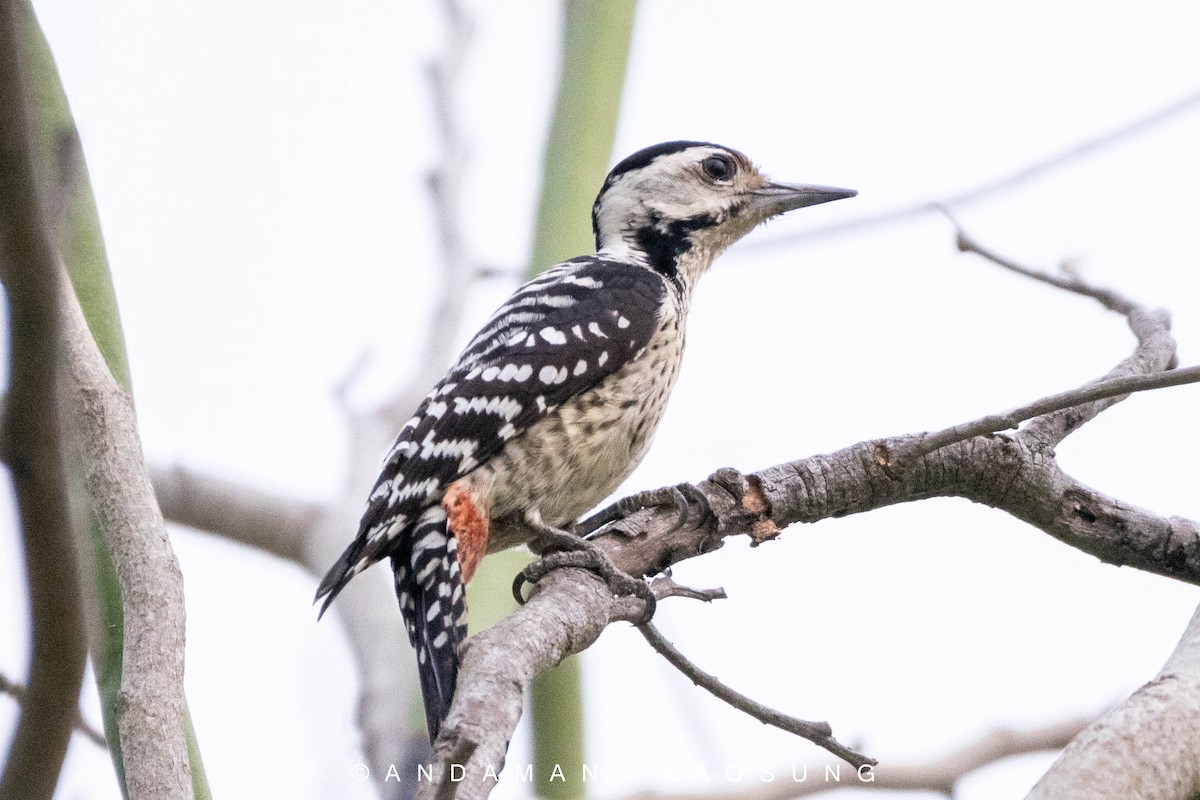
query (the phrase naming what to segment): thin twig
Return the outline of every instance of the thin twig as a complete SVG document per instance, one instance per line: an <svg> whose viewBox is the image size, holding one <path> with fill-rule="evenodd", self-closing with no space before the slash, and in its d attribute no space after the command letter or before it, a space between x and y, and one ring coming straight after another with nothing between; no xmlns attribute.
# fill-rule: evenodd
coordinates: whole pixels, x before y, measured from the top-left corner
<svg viewBox="0 0 1200 800"><path fill-rule="evenodd" d="M1123 315L1140 344L1136 351L1086 388L1109 381L1138 376L1150 376L1174 369L1177 364L1176 345L1170 334L1170 315L1163 309L1147 310L1118 292L1093 286L1075 274L1052 275L1020 264L980 245L974 238L967 235L958 227L957 243L961 251L978 254L993 263L1022 275L1068 291L1095 299L1107 308ZM1127 395L1118 384L1116 395L1104 396L1056 410L1046 411L1034 418L1021 434L1025 441L1036 444L1043 449L1052 447L1103 411L1123 399ZM1192 382L1189 370L1183 370L1182 375L1164 379L1164 385ZM1163 361L1157 357L1164 352L1168 357Z"/></svg>
<svg viewBox="0 0 1200 800"><path fill-rule="evenodd" d="M1133 393L1190 384L1200 382L1200 364L1163 372L1122 377L1101 381L1048 396L1008 411L997 413L931 433L921 434L911 443L895 451L895 456L888 460L894 463L899 460L919 458L946 446L978 436L1014 429L1022 422L1057 411L1104 399L1123 397Z"/></svg>
<svg viewBox="0 0 1200 800"><path fill-rule="evenodd" d="M1200 382L1200 365L1172 369L1173 357L1164 371L1130 373L1124 361L1105 377L1084 386L1045 397L1022 406L938 431L905 438L905 443L879 451L880 457L891 466L926 455L946 446L975 437L1016 428L1021 422L1046 416L1042 426L1056 427L1051 414L1111 398L1115 402L1133 393ZM1164 311L1148 312L1116 290L1096 287L1074 274L1054 275L1028 267L985 247L959 227L953 215L943 209L944 213L955 223L957 247L962 251L977 254L991 262L1023 276L1067 291L1096 299L1106 308L1126 316L1140 339L1146 336L1164 336L1169 323ZM1089 415L1076 415L1069 429L1057 424L1069 433L1103 408L1097 408Z"/></svg>
<svg viewBox="0 0 1200 800"><path fill-rule="evenodd" d="M74 729L83 735L99 747L107 749L107 741L104 735L87 722L77 710L73 725ZM8 695L22 705L26 699L26 687L22 684L9 678L0 672L0 694Z"/></svg>
<svg viewBox="0 0 1200 800"><path fill-rule="evenodd" d="M1050 173L1085 157L1161 126L1190 111L1200 104L1200 92L1195 92L1129 123L1078 143L1008 174L947 197L907 205L789 234L746 242L739 248L741 252L788 246L855 231L903 222L938 211L940 207L966 207Z"/></svg>
<svg viewBox="0 0 1200 800"><path fill-rule="evenodd" d="M694 683L728 704L760 721L801 737L845 760L857 769L878 762L843 745L833 738L831 726L826 722L816 722L806 721L783 714L736 692L696 666L667 640L651 622L637 627L649 644L677 669Z"/></svg>
<svg viewBox="0 0 1200 800"><path fill-rule="evenodd" d="M427 71L440 152L428 179L429 197L438 227L440 263L436 276L438 283L418 361L405 382L381 404L363 411L341 401L349 442L349 457L342 495L321 509L317 519L305 530L300 547L304 564L319 576L340 556L358 525L365 495L378 474L379 456L442 373L453 356L470 286L480 266L468 257L458 198L467 153L455 100L456 77L471 40L472 24L459 0L441 0L446 20L446 42ZM342 593L335 608L346 631L359 678L358 721L364 754L373 772L383 775L392 764L426 760L425 737L411 737L418 700L415 657L397 619L393 588L383 572L373 570L357 578ZM339 390L344 397L358 372L353 370ZM400 796L409 796L416 787L406 783L399 788ZM421 753L411 753L410 743Z"/></svg>
<svg viewBox="0 0 1200 800"><path fill-rule="evenodd" d="M442 150L438 163L428 174L427 184L438 228L441 266L439 290L435 299L421 359L406 387L376 410L375 414L387 420L394 430L399 428L442 374L453 355L457 332L461 325L467 288L482 272L482 266L468 254L465 244L468 240L462 225L459 200L467 149L455 101L458 74L475 28L458 0L443 0L442 5L448 23L446 49L426 68L435 108L435 119Z"/></svg>
<svg viewBox="0 0 1200 800"><path fill-rule="evenodd" d="M1004 268L1024 276L1068 291L1095 299L1108 309L1123 315L1131 313L1139 305L1115 290L1097 287L1091 285L1076 275L1066 272L1056 275L1024 266L984 246L964 231L947 209L940 210L956 224L956 245L960 251L976 254Z"/></svg>
<svg viewBox="0 0 1200 800"><path fill-rule="evenodd" d="M670 597L682 597L707 602L720 599L727 599L727 595L723 587L701 590L681 585L668 575L661 575L654 578L649 587L658 601Z"/></svg>

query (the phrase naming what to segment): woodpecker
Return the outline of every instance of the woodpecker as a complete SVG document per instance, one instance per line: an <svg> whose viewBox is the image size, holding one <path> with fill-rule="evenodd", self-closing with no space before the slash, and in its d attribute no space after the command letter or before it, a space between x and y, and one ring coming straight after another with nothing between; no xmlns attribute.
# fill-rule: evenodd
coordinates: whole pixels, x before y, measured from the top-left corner
<svg viewBox="0 0 1200 800"><path fill-rule="evenodd" d="M591 210L597 252L557 264L519 288L490 318L401 429L370 494L357 536L323 579L316 594L323 614L340 590L360 571L386 557L391 561L400 608L417 655L430 739L434 740L450 707L467 626L465 588L485 554L523 543L532 527L567 527L618 487L644 457L678 374L684 346L686 319L694 286L720 253L765 220L793 209L855 196L853 189L771 182L740 152L709 142L673 141L642 149L617 164L607 176Z"/></svg>

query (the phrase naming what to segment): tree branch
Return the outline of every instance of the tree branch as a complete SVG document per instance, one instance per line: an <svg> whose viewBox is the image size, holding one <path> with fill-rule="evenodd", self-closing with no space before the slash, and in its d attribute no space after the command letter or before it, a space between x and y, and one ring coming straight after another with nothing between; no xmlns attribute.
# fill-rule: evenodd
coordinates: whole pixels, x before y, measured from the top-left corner
<svg viewBox="0 0 1200 800"><path fill-rule="evenodd" d="M747 242L738 249L744 253L759 249L776 248L867 229L900 223L948 208L964 208L1053 172L1074 162L1166 124L1200 106L1200 92L1194 92L1172 103L1157 109L1131 122L1077 143L1043 159L1024 166L1008 174L958 193L938 199L910 204L784 235Z"/></svg>
<svg viewBox="0 0 1200 800"><path fill-rule="evenodd" d="M1114 398L1118 401L1133 393L1200 382L1200 364L1170 371L1102 379L1086 386L1058 393L1005 412L988 415L977 420L953 426L937 432L918 435L916 442L898 456L907 459L919 457L951 444L978 436L1014 429L1022 422L1057 411L1069 409L1104 399Z"/></svg>
<svg viewBox="0 0 1200 800"><path fill-rule="evenodd" d="M1195 742L1200 739L1200 611L1198 607L1178 645L1156 678L1095 722L1071 742L1030 793L1027 800L1123 800L1136 797L1140 800L1175 800L1200 796L1200 763L1195 756Z"/></svg>
<svg viewBox="0 0 1200 800"><path fill-rule="evenodd" d="M876 760L861 754L834 739L831 726L826 722L812 722L785 715L747 697L726 686L713 676L701 670L689 660L662 635L653 624L647 623L637 627L652 648L694 683L733 707L764 723L794 734L813 743L848 762L857 769L878 764Z"/></svg>
<svg viewBox="0 0 1200 800"><path fill-rule="evenodd" d="M76 707L72 726L74 730L82 734L99 747L107 749L107 742L103 734L87 722ZM0 694L6 694L24 707L29 702L27 687L16 681L12 680L0 672ZM44 762L38 768L44 768Z"/></svg>
<svg viewBox="0 0 1200 800"><path fill-rule="evenodd" d="M1174 368L1177 362L1174 341L1170 335L1170 316L1164 309L1148 311L1115 291L1093 287L1075 275L1054 276L1017 264L986 249L960 231L958 237L959 248L964 251L977 253L992 262L1018 273L1072 292L1095 298L1104 306L1125 316L1140 345L1133 355L1121 362L1095 383L1137 375L1144 375ZM1111 396L1043 415L1031 423L1025 433L1027 439L1048 450L1107 408L1121 400L1123 396Z"/></svg>
<svg viewBox="0 0 1200 800"><path fill-rule="evenodd" d="M706 500L713 515L679 524L676 508L643 509L626 518L623 528L641 533L636 536L602 534L593 541L617 568L633 576L653 575L678 562L719 548L726 537L745 533L757 545L775 537L787 526L938 496L959 496L1000 509L1108 563L1124 564L1200 585L1200 526L1189 520L1163 516L1116 501L1079 483L1060 469L1042 431L1050 419L1056 435L1072 431L1114 402L1111 397L1034 418L1025 429L1012 436L980 435L953 441L911 459L894 457L910 448L919 451L928 435L920 434L860 443L837 452L796 460L745 476L733 469L721 469L694 487ZM420 787L423 796L483 797L491 784L478 778L501 770L506 744L520 713L523 687L534 675L589 645L609 622L631 615L588 573L566 568L542 578L532 599L498 626L471 639L459 678L458 693L436 750L435 782ZM1174 364L1175 352L1166 314L1146 312L1135 305L1127 313L1138 340L1137 349L1108 375L1157 374ZM444 781L454 759L469 751L462 764L468 779L453 784Z"/></svg>
<svg viewBox="0 0 1200 800"><path fill-rule="evenodd" d="M1126 316L1138 305L1115 290L1091 286L1078 275L1064 269L1057 275L1022 265L984 246L965 232L961 226L947 208L940 209L956 226L956 245L961 252L976 254L999 266L1033 280L1045 283L1070 292L1093 298L1107 309Z"/></svg>
<svg viewBox="0 0 1200 800"><path fill-rule="evenodd" d="M749 789L710 793L674 794L644 791L631 796L626 800L790 800L842 789L938 792L952 797L959 782L978 769L1013 756L1062 749L1091 722L1093 718L1079 718L1050 724L1027 730L996 730L965 746L924 763L887 765L862 769L854 779L837 783L820 779L828 773L839 774L836 763L806 769L803 782L793 780L764 783Z"/></svg>
<svg viewBox="0 0 1200 800"><path fill-rule="evenodd" d="M393 433L400 428L428 391L441 377L453 356L464 309L464 296L469 284L482 272L479 263L468 254L464 243L469 240L462 228L459 210L459 196L467 152L455 104L455 88L462 62L473 34L473 25L458 0L441 0L447 23L447 44L437 59L428 65L427 72L435 107L435 119L442 151L439 161L426 178L438 228L441 263L440 280L421 360L405 387L374 412Z"/></svg>
<svg viewBox="0 0 1200 800"><path fill-rule="evenodd" d="M28 10L14 2L0 4L0 199L0 274L8 295L10 395L4 417L2 446L13 482L19 515L30 609L30 653L28 687L0 781L0 797L50 798L54 792L75 720L86 655L80 588L61 450L59 420L55 412L59 317L56 304L59 278L40 197L21 58Z"/></svg>
<svg viewBox="0 0 1200 800"><path fill-rule="evenodd" d="M73 441L77 442L93 507L105 533L121 589L124 623L120 701L116 709L127 789L131 797L192 798L192 785L185 733L183 686L184 660L184 600L182 580L144 464L131 398L115 381L93 339L71 284L63 274L60 281L59 306L62 315L66 377L64 402Z"/></svg>
<svg viewBox="0 0 1200 800"><path fill-rule="evenodd" d="M295 500L180 466L166 467L151 464L150 477L165 519L201 530L214 533L307 567L303 555L302 540L325 509L319 504Z"/></svg>

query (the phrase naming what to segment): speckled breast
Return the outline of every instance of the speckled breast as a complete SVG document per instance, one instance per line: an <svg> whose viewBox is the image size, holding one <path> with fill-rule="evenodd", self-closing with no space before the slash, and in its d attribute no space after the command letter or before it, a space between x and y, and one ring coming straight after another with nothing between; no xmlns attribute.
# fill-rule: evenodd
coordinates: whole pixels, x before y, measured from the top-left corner
<svg viewBox="0 0 1200 800"><path fill-rule="evenodd" d="M558 527L571 523L608 496L633 472L647 451L677 377L684 347L683 309L672 308L644 348L634 359L594 388L565 402L558 412L542 418L521 437L512 441L496 459L479 470L488 474L471 476L490 486L492 528L488 550L493 552L524 542L521 528L515 531L502 524L506 515L536 509L545 523ZM508 475L523 475L527 479L518 483L505 481Z"/></svg>

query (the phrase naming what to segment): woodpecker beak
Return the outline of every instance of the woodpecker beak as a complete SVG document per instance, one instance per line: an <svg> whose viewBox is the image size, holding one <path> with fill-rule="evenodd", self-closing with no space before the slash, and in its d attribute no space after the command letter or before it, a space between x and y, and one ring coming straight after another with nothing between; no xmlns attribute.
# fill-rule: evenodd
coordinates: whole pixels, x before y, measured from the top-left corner
<svg viewBox="0 0 1200 800"><path fill-rule="evenodd" d="M751 207L765 219L799 208L857 196L857 190L817 185L773 183L751 193Z"/></svg>

